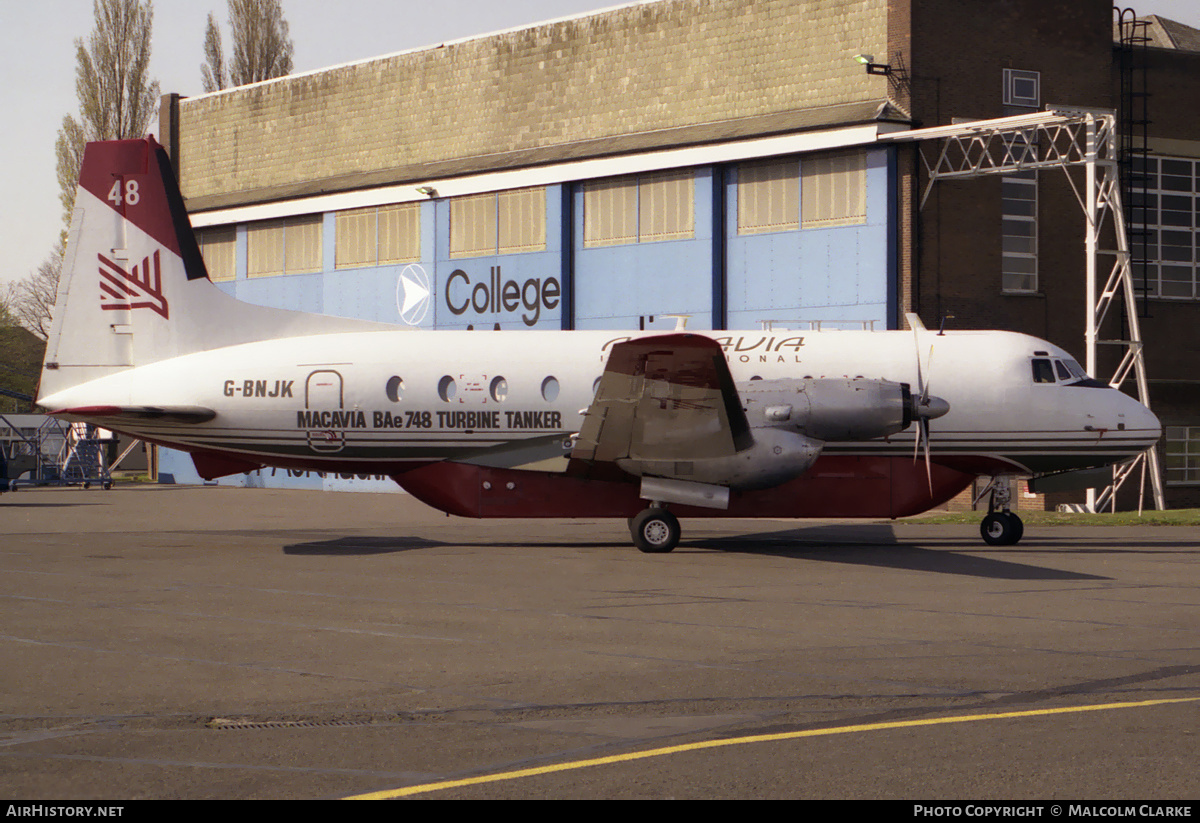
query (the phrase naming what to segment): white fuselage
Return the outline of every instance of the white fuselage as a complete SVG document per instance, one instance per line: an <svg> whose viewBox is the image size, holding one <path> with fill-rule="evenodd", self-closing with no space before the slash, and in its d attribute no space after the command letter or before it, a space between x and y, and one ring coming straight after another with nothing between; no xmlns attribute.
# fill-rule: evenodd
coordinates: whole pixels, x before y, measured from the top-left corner
<svg viewBox="0 0 1200 823"><path fill-rule="evenodd" d="M212 420L197 424L155 419L103 423L151 441L188 450L234 455L265 465L307 466L315 469L352 466L357 470L394 474L431 461L460 458L492 446L577 432L613 344L639 335L617 332L371 331L276 339L187 354L82 383L39 401L50 410L104 407L204 407L217 412ZM1133 456L1151 446L1161 434L1158 420L1147 408L1121 392L1064 374L1071 356L1043 340L1006 332L871 332L699 331L722 344L735 381L814 377L868 377L910 384L915 394L927 383L931 393L949 402L950 412L931 423L931 459L979 474L1029 474L1110 464ZM912 454L915 426L898 435L880 440L826 444L823 454Z"/></svg>

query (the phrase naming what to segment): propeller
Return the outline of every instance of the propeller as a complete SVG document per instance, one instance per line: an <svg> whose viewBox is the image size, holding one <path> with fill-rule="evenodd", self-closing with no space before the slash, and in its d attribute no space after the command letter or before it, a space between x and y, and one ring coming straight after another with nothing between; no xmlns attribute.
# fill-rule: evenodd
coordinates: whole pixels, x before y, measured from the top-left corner
<svg viewBox="0 0 1200 823"><path fill-rule="evenodd" d="M917 461L919 454L923 447L927 479L932 497L932 476L930 452L930 420L944 416L950 409L949 403L942 398L930 395L930 381L925 378L925 371L931 372L933 345L930 346L925 369L921 365L921 344L920 333L926 329L915 312L907 315L914 332L918 387L918 396L913 398L912 414L918 426L918 434L914 441L913 463Z"/></svg>

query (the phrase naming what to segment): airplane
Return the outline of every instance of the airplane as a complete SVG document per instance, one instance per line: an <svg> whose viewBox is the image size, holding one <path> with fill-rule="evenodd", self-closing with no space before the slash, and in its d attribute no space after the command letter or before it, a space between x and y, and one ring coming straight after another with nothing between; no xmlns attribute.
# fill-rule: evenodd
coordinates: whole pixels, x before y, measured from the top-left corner
<svg viewBox="0 0 1200 823"><path fill-rule="evenodd" d="M1034 337L1002 331L928 331L913 314L910 331L724 331L645 333L614 331L427 331L239 303L210 282L166 151L151 138L87 145L39 393L39 405L55 416L85 422L188 453L204 480L267 467L387 475L414 497L449 514L480 518L627 518L633 543L645 553L670 552L682 538L678 517L895 518L921 513L958 495L980 476L992 477L981 535L989 545L1015 545L1024 527L1009 505L1008 478L1068 473L1124 462L1154 445L1162 433L1158 419L1144 405L1088 375L1064 349Z"/></svg>

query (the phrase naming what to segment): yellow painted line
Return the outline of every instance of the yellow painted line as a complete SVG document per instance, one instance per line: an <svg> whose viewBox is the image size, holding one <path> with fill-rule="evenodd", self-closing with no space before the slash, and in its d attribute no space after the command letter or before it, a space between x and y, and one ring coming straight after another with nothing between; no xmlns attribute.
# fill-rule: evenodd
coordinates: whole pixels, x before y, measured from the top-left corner
<svg viewBox="0 0 1200 823"><path fill-rule="evenodd" d="M1189 697L1023 711L865 724L783 733L767 734L692 743L622 754L455 780L436 782L353 796L343 798L349 800L376 800L397 798L447 789L511 780L552 773L626 762L687 752L728 746L789 740L812 737L948 724L1143 707L1200 701L1200 697Z"/></svg>

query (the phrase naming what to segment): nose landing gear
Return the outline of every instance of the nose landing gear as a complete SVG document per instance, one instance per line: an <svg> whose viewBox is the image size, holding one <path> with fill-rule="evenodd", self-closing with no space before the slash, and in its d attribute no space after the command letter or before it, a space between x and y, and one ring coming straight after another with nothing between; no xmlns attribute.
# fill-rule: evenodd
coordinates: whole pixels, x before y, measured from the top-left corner
<svg viewBox="0 0 1200 823"><path fill-rule="evenodd" d="M1010 511L990 512L983 520L980 527L982 539L990 545L1015 545L1021 538L1023 534L1023 523L1018 516Z"/></svg>
<svg viewBox="0 0 1200 823"><path fill-rule="evenodd" d="M989 494L988 513L981 523L980 530L983 541L990 545L1016 545L1023 536L1024 526L1019 516L1009 510L1010 495L1009 478L1001 476L993 478L977 499L982 498L983 494ZM995 511L998 505L1001 511Z"/></svg>

